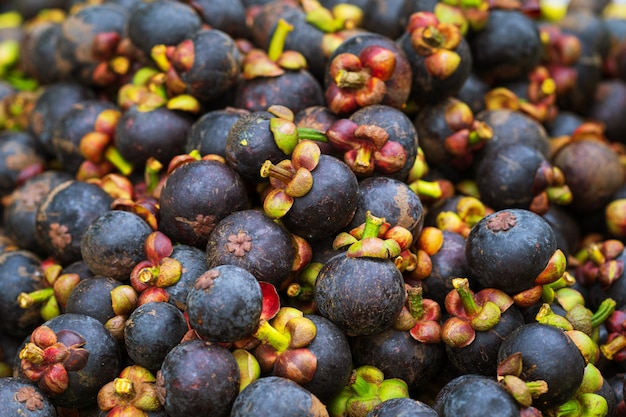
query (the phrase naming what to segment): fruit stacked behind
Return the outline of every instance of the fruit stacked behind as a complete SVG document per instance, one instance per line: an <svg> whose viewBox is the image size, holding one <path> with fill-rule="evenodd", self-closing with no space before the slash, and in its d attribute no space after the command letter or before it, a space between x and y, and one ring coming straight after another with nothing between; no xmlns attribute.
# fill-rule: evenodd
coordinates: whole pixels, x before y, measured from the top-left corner
<svg viewBox="0 0 626 417"><path fill-rule="evenodd" d="M626 117L626 9L597 0L553 8L548 2L316 0L153 1L131 0L0 0L0 185L2 220L0 233L0 416L400 416L626 416L623 387L626 370Z"/></svg>

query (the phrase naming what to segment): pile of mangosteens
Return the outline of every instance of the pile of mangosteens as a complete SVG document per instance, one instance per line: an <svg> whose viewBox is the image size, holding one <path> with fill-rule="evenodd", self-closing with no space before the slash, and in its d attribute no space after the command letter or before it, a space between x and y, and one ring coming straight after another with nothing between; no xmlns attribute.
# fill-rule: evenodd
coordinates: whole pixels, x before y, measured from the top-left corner
<svg viewBox="0 0 626 417"><path fill-rule="evenodd" d="M0 417L476 417L626 417L626 8L620 1L471 0L0 0Z"/></svg>

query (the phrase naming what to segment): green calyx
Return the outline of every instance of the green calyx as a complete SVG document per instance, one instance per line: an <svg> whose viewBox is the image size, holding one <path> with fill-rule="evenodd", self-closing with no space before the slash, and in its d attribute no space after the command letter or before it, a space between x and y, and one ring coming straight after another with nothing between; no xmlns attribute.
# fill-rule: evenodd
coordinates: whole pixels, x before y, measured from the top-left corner
<svg viewBox="0 0 626 417"><path fill-rule="evenodd" d="M328 403L328 409L330 416L334 417L343 416L364 416L376 406L385 401L395 398L408 398L408 386L403 380L395 378L385 379L383 372L374 366L366 365L353 370L347 385L340 394Z"/></svg>
<svg viewBox="0 0 626 417"><path fill-rule="evenodd" d="M333 247L337 249L341 247L348 246L346 254L349 258L365 257L383 259L394 259L399 256L402 251L400 244L395 239L383 239L379 237L380 228L385 222L384 218L375 217L369 210L366 214L366 219L365 224L361 238L359 239L345 232L339 234L333 243Z"/></svg>

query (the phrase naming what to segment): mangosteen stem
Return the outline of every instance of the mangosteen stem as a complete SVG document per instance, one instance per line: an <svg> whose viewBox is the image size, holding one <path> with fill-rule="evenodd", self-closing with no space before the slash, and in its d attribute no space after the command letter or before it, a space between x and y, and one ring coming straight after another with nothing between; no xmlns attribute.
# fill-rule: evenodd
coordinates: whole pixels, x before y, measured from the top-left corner
<svg viewBox="0 0 626 417"><path fill-rule="evenodd" d="M358 397L365 398L371 398L376 396L378 392L378 385L370 381L363 377L358 369L356 372L354 372L353 378L350 382L350 388L355 392Z"/></svg>
<svg viewBox="0 0 626 417"><path fill-rule="evenodd" d="M312 140L318 142L322 142L327 143L328 139L325 134L315 129L311 128L301 127L297 127L298 135L298 140Z"/></svg>
<svg viewBox="0 0 626 417"><path fill-rule="evenodd" d="M472 317L478 313L479 309L470 291L469 286L469 281L465 278L455 278L452 280L452 284L459 296L464 309L468 316Z"/></svg>
<svg viewBox="0 0 626 417"><path fill-rule="evenodd" d="M422 297L423 290L421 286L414 286L416 287L411 287L407 290L408 304L409 310L413 318L417 320L421 320L424 315L423 302L423 295Z"/></svg>
<svg viewBox="0 0 626 417"><path fill-rule="evenodd" d="M144 176L144 180L146 184L146 189L149 195L156 189L160 180L160 173L163 167L162 163L156 159L151 156L147 161L145 167Z"/></svg>
<svg viewBox="0 0 626 417"><path fill-rule="evenodd" d="M153 284L156 280L159 274L159 267L145 267L140 270L138 274L138 281L144 284L149 284L147 285Z"/></svg>
<svg viewBox="0 0 626 417"><path fill-rule="evenodd" d="M606 258L605 257L602 253L600 245L597 243L591 243L587 248L587 254L590 260L591 259L596 265L600 266L606 262Z"/></svg>
<svg viewBox="0 0 626 417"><path fill-rule="evenodd" d="M372 237L378 237L379 231L380 231L380 227L384 224L385 220L384 218L377 217L373 215L370 211L367 211L366 214L365 224L361 240Z"/></svg>
<svg viewBox="0 0 626 417"><path fill-rule="evenodd" d="M357 149L354 162L353 163L353 169L358 173L362 172L364 173L368 171L372 162L372 150L368 147L361 146Z"/></svg>
<svg viewBox="0 0 626 417"><path fill-rule="evenodd" d="M620 334L607 343L600 346L600 350L607 359L612 360L615 355L622 350L626 348L626 336Z"/></svg>
<svg viewBox="0 0 626 417"><path fill-rule="evenodd" d="M435 26L429 26L424 29L422 36L423 41L428 45L435 48L439 48L443 44L445 40L443 35Z"/></svg>
<svg viewBox="0 0 626 417"><path fill-rule="evenodd" d="M349 71L342 69L337 72L334 80L339 88L351 88L358 89L366 85L370 78L370 77L366 72Z"/></svg>
<svg viewBox="0 0 626 417"><path fill-rule="evenodd" d="M602 323L615 311L616 306L616 302L613 298L604 299L595 312L591 317L591 324L594 328L598 326Z"/></svg>
<svg viewBox="0 0 626 417"><path fill-rule="evenodd" d="M555 313L553 311L548 303L543 303L535 318L538 322L544 324L553 326L567 331L573 329L572 325L566 318Z"/></svg>
<svg viewBox="0 0 626 417"><path fill-rule="evenodd" d="M413 192L414 192L419 196L424 196L436 199L441 197L443 193L441 187L439 183L435 181L426 181L421 179L410 183L409 186Z"/></svg>
<svg viewBox="0 0 626 417"><path fill-rule="evenodd" d="M25 360L36 365L42 365L44 362L44 351L39 347L33 343L29 341L19 353L19 359Z"/></svg>
<svg viewBox="0 0 626 417"><path fill-rule="evenodd" d="M476 121L474 126L469 134L468 141L468 146L473 146L485 141L492 139L493 135L493 131L490 126L483 122Z"/></svg>
<svg viewBox="0 0 626 417"><path fill-rule="evenodd" d="M268 49L268 56L271 61L276 62L283 52L286 39L288 35L293 29L293 25L289 24L287 21L282 18L280 18L277 23L276 28L270 42Z"/></svg>
<svg viewBox="0 0 626 417"><path fill-rule="evenodd" d="M20 293L17 300L18 303L21 308L25 309L30 307L37 303L41 303L46 301L50 298L54 296L54 292L53 288L46 288L38 290L28 293Z"/></svg>
<svg viewBox="0 0 626 417"><path fill-rule="evenodd" d="M529 381L525 382L526 385L529 389L532 397L535 398L539 397L540 395L545 393L548 392L548 386L546 382L542 380L537 380L539 381Z"/></svg>
<svg viewBox="0 0 626 417"><path fill-rule="evenodd" d="M294 173L288 170L273 164L270 160L266 160L261 167L260 172L261 177L265 178L270 177L278 180L286 184L290 182L294 177Z"/></svg>
<svg viewBox="0 0 626 417"><path fill-rule="evenodd" d="M114 381L114 387L116 395L125 396L130 396L134 395L134 386L133 381L126 378L116 378Z"/></svg>
<svg viewBox="0 0 626 417"><path fill-rule="evenodd" d="M268 344L278 352L282 352L286 351L289 347L290 339L284 335L274 328L270 323L263 319L262 319L253 335L257 339L264 343Z"/></svg>
<svg viewBox="0 0 626 417"><path fill-rule="evenodd" d="M127 176L131 174L133 169L132 164L125 159L120 153L118 149L113 146L109 146L105 151L104 155L106 159L114 165L123 175Z"/></svg>

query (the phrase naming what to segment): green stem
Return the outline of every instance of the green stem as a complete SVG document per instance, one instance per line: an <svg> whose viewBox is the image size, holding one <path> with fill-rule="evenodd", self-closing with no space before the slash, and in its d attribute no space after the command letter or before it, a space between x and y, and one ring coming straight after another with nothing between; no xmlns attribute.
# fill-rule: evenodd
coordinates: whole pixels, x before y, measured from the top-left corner
<svg viewBox="0 0 626 417"><path fill-rule="evenodd" d="M114 146L109 146L105 151L105 158L115 166L123 175L127 176L132 173L133 167L131 163L124 158Z"/></svg>
<svg viewBox="0 0 626 417"><path fill-rule="evenodd" d="M385 221L384 218L375 217L369 210L366 214L366 219L361 241L362 240L372 237L378 237L379 232L380 228Z"/></svg>
<svg viewBox="0 0 626 417"><path fill-rule="evenodd" d="M566 330L571 330L574 328L571 324L566 318L555 313L553 311L548 303L543 303L540 309L535 318L537 322Z"/></svg>
<svg viewBox="0 0 626 417"><path fill-rule="evenodd" d="M355 377L353 382L350 386L356 395L361 398L370 398L376 396L378 392L378 386L375 384L368 381L361 376L359 372L355 372Z"/></svg>
<svg viewBox="0 0 626 417"><path fill-rule="evenodd" d="M54 296L54 292L53 288L46 288L38 290L28 293L23 293L19 294L17 301L21 308L28 308L32 306L37 303L41 303L46 301L50 298Z"/></svg>
<svg viewBox="0 0 626 417"><path fill-rule="evenodd" d="M284 335L277 330L272 326L265 320L261 320L258 327L253 336L257 339L264 343L268 344L278 352L283 352L287 350L290 342L289 338Z"/></svg>
<svg viewBox="0 0 626 417"><path fill-rule="evenodd" d="M298 139L301 140L305 139L312 140L319 142L323 142L327 143L328 139L325 134L315 129L311 128L301 127L297 127L298 135Z"/></svg>
<svg viewBox="0 0 626 417"><path fill-rule="evenodd" d="M452 285L456 290L459 296L464 309L468 316L472 317L478 313L479 309L469 289L469 281L465 278L454 278L452 281Z"/></svg>
<svg viewBox="0 0 626 417"><path fill-rule="evenodd" d="M281 167L274 164L269 160L266 160L261 167L260 172L261 177L265 178L269 177L277 179L286 184L290 182L294 177L294 173L286 169Z"/></svg>
<svg viewBox="0 0 626 417"><path fill-rule="evenodd" d="M276 62L283 52L286 39L289 33L293 30L293 26L285 20L281 18L279 19L275 30L270 42L268 49L268 56L271 61Z"/></svg>
<svg viewBox="0 0 626 417"><path fill-rule="evenodd" d="M608 298L602 301L602 302L594 314L592 315L591 320L592 327L597 327L602 323L615 311L616 305L615 299Z"/></svg>
<svg viewBox="0 0 626 417"><path fill-rule="evenodd" d="M362 72L353 71L349 71L342 69L338 71L338 72L334 80L339 88L349 88L358 89L364 86L369 82L370 78L368 75Z"/></svg>
<svg viewBox="0 0 626 417"><path fill-rule="evenodd" d="M409 186L413 192L414 192L419 196L424 196L436 199L442 197L442 191L440 186L438 182L434 181L417 180L409 184Z"/></svg>
<svg viewBox="0 0 626 417"><path fill-rule="evenodd" d="M529 389L533 398L536 398L542 394L548 392L548 386L546 382L542 380L537 380L539 381L529 381L525 382L526 385Z"/></svg>
<svg viewBox="0 0 626 417"><path fill-rule="evenodd" d="M160 179L160 173L163 167L162 163L154 158L150 157L145 165L144 178L146 185L147 192L150 194L155 190L159 183Z"/></svg>
<svg viewBox="0 0 626 417"><path fill-rule="evenodd" d="M600 346L601 351L607 359L612 360L615 355L622 350L626 348L626 336L620 334L609 342Z"/></svg>
<svg viewBox="0 0 626 417"><path fill-rule="evenodd" d="M407 291L408 303L409 311L412 317L417 320L421 320L424 314L423 305L422 301L423 299L422 295L423 291L421 286L417 286L415 287L410 287Z"/></svg>

